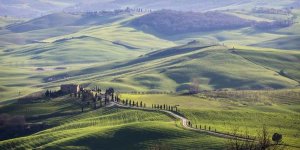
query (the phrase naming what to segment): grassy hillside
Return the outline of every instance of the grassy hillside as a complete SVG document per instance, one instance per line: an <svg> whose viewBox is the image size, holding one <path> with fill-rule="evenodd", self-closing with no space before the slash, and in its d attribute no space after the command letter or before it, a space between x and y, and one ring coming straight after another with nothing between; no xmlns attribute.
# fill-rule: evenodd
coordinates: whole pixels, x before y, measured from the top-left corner
<svg viewBox="0 0 300 150"><path fill-rule="evenodd" d="M48 15L44 16L21 23L9 26L8 29L14 32L24 32L28 31L44 29L51 28L66 26L84 26L99 25L112 22L120 19L126 16L126 14L122 15L113 14L99 15L94 15L86 13L79 13L75 14L67 13L55 13Z"/></svg>
<svg viewBox="0 0 300 150"><path fill-rule="evenodd" d="M210 90L213 89L246 89L287 88L299 86L297 70L298 66L298 58L299 52L295 51L268 50L264 49L248 47L237 47L235 50L229 49L227 47L215 45L211 43L206 43L192 42L185 45L162 50L150 53L128 62L96 66L81 70L66 73L71 77L69 81L88 84L91 86L98 84L101 86L112 86L122 91L174 91L181 92L189 90L196 80L200 89ZM59 80L52 83L46 83L49 85L57 85L67 80ZM289 70L290 77L279 72L283 69ZM278 62L274 63L275 59ZM273 67L268 66L273 65Z"/></svg>
<svg viewBox="0 0 300 150"><path fill-rule="evenodd" d="M283 137L284 143L296 146L299 146L299 128L297 125L299 122L299 110L300 106L299 95L299 89L294 90L260 91L239 91L217 92L209 92L191 96L177 95L167 95L161 94L155 95L121 94L121 98L137 101L142 101L148 105L157 104L161 105L165 104L173 106L178 104L180 112L190 119L194 126L196 125L204 127L205 125L222 132L232 132L236 127L241 135L247 132L251 135L255 136L262 126L266 125L271 135L276 132L282 133L284 138Z"/></svg>
<svg viewBox="0 0 300 150"><path fill-rule="evenodd" d="M272 134L276 132L283 134L284 143L300 147L299 143L300 103L299 99L300 67L300 50L298 42L300 31L299 21L300 10L294 8L289 15L253 13L252 8L258 6L268 6L280 9L290 5L294 0L285 1L277 0L271 3L266 0L256 0L200 1L196 0L182 1L154 1L143 0L137 1L119 0L93 1L75 7L81 9L105 8L126 6L148 8L157 8L164 7L185 10L207 10L223 10L216 13L206 13L202 19L200 13L186 13L170 19L162 18L155 22L151 16L140 13L115 12L79 13L56 13L19 23L0 18L0 114L19 115L26 117L28 123L38 124L42 122L47 125L48 129L26 136L0 141L0 149L225 149L227 140L183 129L179 121L163 113L137 110L121 109L114 107L94 110L86 107L83 113L77 101L67 96L51 99L32 100L28 102L16 103L23 96L48 89L55 90L62 84L71 83L80 84L87 89L99 86L103 90L112 86L122 98L145 102L149 108L153 104L179 105L179 111L195 125L205 125L222 132L232 132L235 127L239 127L239 134L247 131L254 136L264 123ZM260 30L251 26L252 22L283 20L293 18L296 23L284 28L274 28L267 30ZM41 5L49 2L52 6L67 7L81 1L71 2L40 0L34 4ZM156 29L140 30L147 27L143 24L138 29L129 23L144 16L146 22ZM119 94L123 92L165 92L177 94L149 95ZM188 92L193 88L197 88L204 92L194 95L179 95ZM211 30L202 30L212 25L218 26ZM203 24L203 20L209 22L212 17L213 23ZM168 24L162 29L157 23ZM4 1L9 4L17 1ZM31 10L36 13L43 10ZM0 12L5 10L0 5ZM169 34L170 30L177 34ZM223 26L224 21L229 26ZM197 28L201 24L201 30Z"/></svg>
<svg viewBox="0 0 300 150"><path fill-rule="evenodd" d="M239 55L250 61L254 62L259 65L261 65L267 68L275 71L284 76L299 82L299 74L297 70L299 70L299 64L298 66L299 58L298 51L285 51L273 49L265 49L265 51L260 51L261 49L260 48L242 47L237 51L235 51L237 55ZM254 53L259 53L260 54L256 54ZM253 50L248 50L251 49Z"/></svg>
<svg viewBox="0 0 300 150"><path fill-rule="evenodd" d="M48 149L96 149L100 147L106 149L117 149L121 148L132 149L148 149L152 147L163 147L180 149L187 148L219 149L223 149L225 140L218 138L185 130L181 128L179 122L168 116L157 112L152 112L133 110L110 108L104 108L84 113L65 116L52 117L39 120L56 126L29 136L2 141L0 143L0 147L3 149L13 149L17 148L22 149L24 148L29 149L35 148ZM33 112L37 112L40 108L34 106L49 106L48 111L53 112L58 111L63 112L64 109L70 110L78 109L76 108L67 106L70 100L55 99L48 102L22 105L20 104L13 107L18 108L25 108ZM8 111L8 113L19 114L23 114L21 111L15 112ZM44 111L39 114L47 113Z"/></svg>
<svg viewBox="0 0 300 150"><path fill-rule="evenodd" d="M177 1L167 0L154 2L147 0L142 0L138 1L134 0L102 0L101 2L94 0L87 1L81 0L76 0L72 1L66 0L62 1L54 0L51 1L47 0L32 0L16 1L2 0L0 3L0 13L6 15L10 16L25 17L37 17L42 14L46 14L50 12L56 12L64 10L71 11L88 11L111 10L125 8L129 6L133 8L141 8L157 10L162 9L172 9L189 11L191 10L196 11L219 10L232 9L241 8L245 8L250 9L257 6L264 7L280 7L278 8L287 7L298 7L298 4L296 0L280 1L282 0L275 0L271 3L267 0L239 0L215 1L197 0Z"/></svg>
<svg viewBox="0 0 300 150"><path fill-rule="evenodd" d="M172 41L159 38L136 30L130 27L125 27L119 22L93 27L85 29L73 34L51 38L44 41L48 43L30 45L23 47L13 47L2 52L3 59L2 61L5 68L10 67L10 71L20 68L27 71L19 76L22 81L7 77L3 81L2 87L9 91L2 95L10 95L12 93L19 93L15 89L21 86L24 90L34 86L35 91L41 88L57 86L67 81L69 82L82 83L89 86L100 85L106 87L112 86L124 91L147 91L151 90L168 91L186 91L191 87L192 81L200 82L200 89L221 89L225 88L240 89L285 88L297 86L299 79L297 70L298 68L298 52L294 51L271 50L263 48L243 47L235 45L235 52L229 49L234 46L228 45L229 48L222 46L216 46L217 40L213 40L211 34L206 38L201 36L200 43L196 44L191 43L184 46L160 50L147 54L144 53L154 50L173 46L177 43L182 43L188 40L191 36L181 36L178 41L175 36ZM214 35L225 39L230 43L232 37L238 38L242 36L247 29L242 29L240 33L223 31ZM258 38L272 37L269 33L265 33L247 37L239 42L250 43ZM67 66L67 70L53 70L45 72L38 72L34 70L38 67L53 68L61 66ZM18 83L8 87L8 81ZM114 61L112 64L106 61ZM5 96L1 99L9 99ZM40 84L46 81L46 84ZM260 57L262 53L264 57ZM9 78L15 81L10 81Z"/></svg>
<svg viewBox="0 0 300 150"><path fill-rule="evenodd" d="M32 92L41 89L37 88L37 84L42 83L44 78L51 76L58 73L68 72L74 70L80 70L96 64L99 65L107 64L114 61L122 61L130 58L135 58L154 49L159 49L174 46L175 43L158 38L152 35L146 34L129 27L122 27L122 19L120 21L103 25L95 25L91 27L78 25L77 27L71 26L66 26L28 31L20 33L13 33L4 31L0 36L1 42L8 44L1 48L0 54L3 59L1 59L1 71L3 75L11 74L13 76L6 76L1 79L1 87L7 92L1 93L1 99L8 99L18 96L18 91L20 91L22 95L31 93L26 89L31 89ZM30 44L18 46L11 44L14 43L22 44L35 41L35 44ZM56 37L54 38L47 39L36 44L38 38L40 40L54 36ZM35 70L39 67L47 71L41 71ZM57 70L56 67L64 67L64 70ZM61 77L64 78L68 76L64 75ZM75 31L77 33L68 34ZM30 20L28 23L32 24Z"/></svg>
<svg viewBox="0 0 300 150"><path fill-rule="evenodd" d="M45 0L26 0L20 1L16 0L12 1L8 0L3 0L0 3L0 7L1 9L0 13L3 15L18 17L23 18L31 18L38 17L42 14L46 14L50 12L60 11L64 9L63 8L77 4L76 3L76 1L63 1L51 0L53 1Z"/></svg>
<svg viewBox="0 0 300 150"><path fill-rule="evenodd" d="M1 15L0 20L0 27L4 27L8 25L17 23L22 21L22 19L19 19L11 17L2 17Z"/></svg>
<svg viewBox="0 0 300 150"><path fill-rule="evenodd" d="M126 13L122 14L99 14L97 15L85 13L79 13L75 14L67 13L55 13L48 15L44 16L24 22L9 25L1 30L0 35L1 43L3 43L3 46L9 45L16 44L20 45L25 44L37 43L48 38L63 35L70 34L92 26L107 24L127 17L131 14Z"/></svg>
<svg viewBox="0 0 300 150"><path fill-rule="evenodd" d="M70 10L76 10L75 8L82 10L88 10L111 9L117 9L124 8L128 6L135 8L142 8L155 10L166 9L180 10L189 11L200 11L217 10L221 10L241 8L250 9L257 6L266 7L277 7L281 8L283 7L287 7L293 3L297 3L296 0L283 1L279 0L274 0L272 4L267 0L234 0L218 1L214 0L210 1L202 0L197 0L175 1L170 0L158 1L153 2L149 0L142 0L138 1L134 0L108 0L106 1L97 2L91 1L93 2L83 4L76 7L71 7Z"/></svg>

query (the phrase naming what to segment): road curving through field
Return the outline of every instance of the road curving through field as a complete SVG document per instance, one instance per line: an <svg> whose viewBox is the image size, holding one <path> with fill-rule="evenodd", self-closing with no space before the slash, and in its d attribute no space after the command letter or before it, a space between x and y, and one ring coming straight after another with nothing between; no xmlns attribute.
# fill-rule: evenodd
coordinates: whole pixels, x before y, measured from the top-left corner
<svg viewBox="0 0 300 150"><path fill-rule="evenodd" d="M108 105L111 107L115 106L115 107L131 109L142 110L153 111L165 113L172 116L173 117L181 120L182 124L185 129L191 130L197 132L206 133L213 136L229 139L236 139L246 141L253 141L253 139L249 138L232 135L231 135L224 133L210 131L202 129L198 129L190 127L188 124L189 120L186 118L182 116L171 111L158 109L154 109L141 107L129 106L123 105L119 103L114 102L110 102L112 103Z"/></svg>

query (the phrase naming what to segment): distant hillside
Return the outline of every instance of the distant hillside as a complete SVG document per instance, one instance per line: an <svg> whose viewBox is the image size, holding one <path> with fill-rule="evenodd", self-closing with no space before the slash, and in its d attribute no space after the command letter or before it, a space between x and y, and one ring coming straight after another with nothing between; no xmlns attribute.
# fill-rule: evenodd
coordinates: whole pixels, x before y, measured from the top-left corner
<svg viewBox="0 0 300 150"><path fill-rule="evenodd" d="M173 91L182 92L188 90L196 84L203 90L222 89L276 89L296 87L299 83L300 75L297 71L299 68L300 53L285 51L264 51L264 49L236 49L234 50L212 43L191 42L184 45L152 52L127 62L110 64L90 67L85 69L69 72L65 74L59 74L45 78L44 81L48 81L48 79L61 79L60 77L66 75L69 77L68 81L83 83L89 85L100 84L103 86L113 86L122 91ZM60 80L53 83L58 85L66 80ZM51 82L47 82L47 85L51 85ZM81 82L84 77L85 82Z"/></svg>
<svg viewBox="0 0 300 150"><path fill-rule="evenodd" d="M92 2L85 2L75 6L67 8L68 11L77 10L85 11L88 10L92 10L96 11L99 10L103 10L122 9L129 6L129 7L147 9L157 10L164 9L170 9L186 11L188 10L199 11L205 11L213 9L216 9L232 5L237 5L246 4L252 1L250 0L228 0L224 1L214 0L187 0L183 1L165 0L156 1L148 0L106 0L108 1L104 1L98 2L100 1Z"/></svg>
<svg viewBox="0 0 300 150"><path fill-rule="evenodd" d="M0 0L0 14L2 15L18 17L25 18L30 18L39 17L39 16L63 10L63 8L68 7L74 5L74 2L75 4L77 0L71 1L45 0Z"/></svg>
<svg viewBox="0 0 300 150"><path fill-rule="evenodd" d="M100 15L102 14L97 15L86 13L70 14L72 13L56 13L52 14L41 17L22 23L13 25L8 27L8 29L14 32L23 32L42 29L52 28L56 27L73 26L85 26L98 25L106 23L109 23L119 19L123 17L122 15L116 14L108 14Z"/></svg>
<svg viewBox="0 0 300 150"><path fill-rule="evenodd" d="M254 44L254 46L262 47L273 48L281 49L292 50L300 50L300 45L299 40L300 42L300 36L287 36L289 37L284 37L273 40L262 42L263 43Z"/></svg>
<svg viewBox="0 0 300 150"><path fill-rule="evenodd" d="M161 0L157 1L149 0L87 0L33 0L0 0L0 14L5 15L19 17L34 18L39 16L56 12L67 11L75 12L96 11L107 10L122 9L127 7L147 9L157 10L164 9L170 9L186 11L199 11L220 10L240 8L250 9L257 6L262 7L262 6L271 7L288 7L292 6L296 7L300 4L295 0L272 0L271 4L269 0L225 0L223 1L217 0Z"/></svg>
<svg viewBox="0 0 300 150"><path fill-rule="evenodd" d="M18 19L10 17L1 17L0 15L0 29L8 25L17 23L23 20L19 19Z"/></svg>
<svg viewBox="0 0 300 150"><path fill-rule="evenodd" d="M108 24L131 16L130 13L121 12L119 13L112 12L98 13L90 13L56 13L37 18L31 20L20 22L22 21L9 23L8 20L3 17L0 18L0 46L4 47L15 44L20 45L25 44L38 43L46 39L58 36L68 35L93 26L99 26L104 24ZM10 18L9 16L5 18Z"/></svg>

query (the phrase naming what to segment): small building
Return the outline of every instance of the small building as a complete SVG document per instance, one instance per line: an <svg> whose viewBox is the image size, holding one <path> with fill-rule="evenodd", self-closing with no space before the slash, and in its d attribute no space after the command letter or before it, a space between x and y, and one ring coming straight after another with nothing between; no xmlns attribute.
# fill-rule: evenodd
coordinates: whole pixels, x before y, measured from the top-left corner
<svg viewBox="0 0 300 150"><path fill-rule="evenodd" d="M61 85L61 91L65 94L76 93L80 92L80 86L76 84L64 84L66 85Z"/></svg>

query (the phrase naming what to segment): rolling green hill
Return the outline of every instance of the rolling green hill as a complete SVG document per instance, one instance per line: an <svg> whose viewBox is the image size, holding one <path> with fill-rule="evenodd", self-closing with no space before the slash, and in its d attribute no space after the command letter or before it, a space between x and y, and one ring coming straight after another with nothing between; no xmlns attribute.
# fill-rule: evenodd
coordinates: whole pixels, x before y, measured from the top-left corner
<svg viewBox="0 0 300 150"><path fill-rule="evenodd" d="M58 27L67 26L84 26L99 25L112 22L120 19L127 16L125 15L127 14L121 15L110 14L108 15L94 15L86 13L79 13L75 14L67 13L55 13L49 15L43 16L26 22L13 25L9 26L8 29L14 32L23 32L35 30L45 29Z"/></svg>
<svg viewBox="0 0 300 150"><path fill-rule="evenodd" d="M145 102L149 108L153 104L166 104L179 107L180 112L195 125L206 125L225 133L232 132L234 127L239 126L239 134L247 132L254 137L263 124L267 125L271 134L277 132L283 135L283 143L299 147L299 116L300 50L298 42L300 30L299 20L300 10L294 9L290 15L253 13L252 8L258 6L270 6L280 9L290 5L294 0L285 1L277 0L271 4L266 0L205 1L208 10L219 10L204 18L210 18L216 14L222 14L219 18L230 15L230 20L224 18L223 22L234 20L234 24L240 24L239 20L250 22L283 20L293 18L296 23L284 28L273 28L269 30L260 30L250 25L223 29L216 18L217 29L207 31L199 30L168 34L154 22L153 26L158 30L141 30L129 23L139 18L146 17L140 12L130 13L121 11L78 13L55 13L23 22L14 23L7 20L0 21L0 122L8 115L25 117L28 123L39 124L44 123L47 129L26 136L0 141L0 149L190 149L225 149L228 140L184 129L179 121L168 115L155 111L144 111L112 107L96 109L87 108L81 113L80 100L66 96L51 98L31 99L27 102L19 99L29 94L38 95L47 89L56 90L61 84L74 83L89 89L99 86L103 90L112 86L121 98ZM149 8L168 5L172 3L181 4L180 9L199 10L204 1L189 0L189 2L157 1L145 4L149 0L108 0L104 2L90 1L89 5L75 6L84 9L88 6L118 7L129 4L135 4ZM187 27L175 17L176 27L170 30L176 32L180 30L188 31L190 27L201 23L201 19L192 19L201 13L192 13L187 19ZM50 4L62 6L71 6L66 2L55 0ZM199 89L202 93L191 95L185 95L192 89ZM146 92L168 93L170 94L145 94ZM173 25L161 18L158 22ZM39 0L38 3L43 2L47 4L48 0ZM131 92L141 94L127 94Z"/></svg>
<svg viewBox="0 0 300 150"><path fill-rule="evenodd" d="M46 110L53 112L60 111L62 116L47 118L39 120L55 126L51 128L32 135L3 141L0 142L0 149L31 149L35 148L44 149L96 149L100 148L107 149L147 149L153 147L161 147L181 149L186 148L191 148L216 149L220 149L224 148L224 139L209 136L205 134L201 134L183 129L180 125L178 121L171 117L158 112L153 112L112 108L103 108L93 111L71 115L64 115L64 109L71 110L68 103L73 100L64 97L62 102L61 98L52 100L49 102L40 103L15 106L15 108L25 109L30 112L35 112L39 114L46 114L48 111L38 111L40 108L35 106L50 106ZM21 110L13 113L16 114L23 114ZM76 107L72 107L76 111Z"/></svg>
<svg viewBox="0 0 300 150"><path fill-rule="evenodd" d="M59 13L39 18L14 26L20 28L24 25L30 29L34 29L36 22L40 22L38 29L15 34L5 29L0 36L1 42L11 44L1 49L2 74L6 76L1 79L1 86L6 92L1 94L2 100L6 100L12 97L18 97L18 91L22 91L20 96L48 87L56 87L65 82L71 82L82 83L87 86L101 85L107 87L112 86L125 91L187 91L191 86L193 81L200 82L200 89L210 90L215 89L255 89L278 88L288 88L298 86L299 77L298 52L293 51L271 50L264 48L243 47L240 49L238 45L253 45L279 39L284 39L290 36L297 37L298 32L295 32L299 25L295 24L291 27L269 31L259 31L252 28L244 28L227 31L201 32L188 33L171 36L146 33L128 25L129 21L141 15L136 13L132 16L122 15L101 17L72 14ZM265 15L257 16L243 9L244 19L250 16L262 19L268 19ZM290 48L297 49L297 45L289 40L281 48ZM62 23L55 24L50 22L52 17L63 19ZM11 43L25 44L34 42L34 44L16 46ZM201 43L188 43L195 39ZM64 70L56 70L55 67L64 67ZM294 10L293 14L298 15L300 11ZM47 71L37 71L38 67ZM229 49L236 47L235 52ZM237 13L236 9L232 12L229 13ZM262 53L264 57L260 57Z"/></svg>
<svg viewBox="0 0 300 150"><path fill-rule="evenodd" d="M22 21L22 19L19 19L11 17L0 17L0 27L4 27L8 25L17 23Z"/></svg>
<svg viewBox="0 0 300 150"><path fill-rule="evenodd" d="M21 88L21 91L27 91L27 87L34 86L34 89L56 87L63 83L70 82L79 83L91 87L98 85L105 87L114 87L122 91L170 91L185 92L189 90L196 82L200 89L204 90L223 89L274 89L291 88L299 86L299 61L300 53L296 51L284 51L280 50L249 47L235 47L235 49L231 49L213 42L200 42L194 41L184 45L155 51L144 55L136 50L132 50L105 40L89 37L79 37L77 38L59 40L55 42L47 44L41 48L32 48L14 52L8 52L6 61L3 63L9 65L4 68L24 66L23 72L14 72L12 68L8 71L2 71L4 78L2 87L12 92L17 93L14 89ZM91 47L82 52L80 50L82 42L91 44L95 43L95 48ZM19 57L23 59L23 63L19 64L13 63L13 58L18 59ZM55 66L62 66L59 64L64 64L66 70L54 70ZM72 50L68 47L64 48L69 42L71 47L76 45L77 51ZM37 66L46 69L46 71L36 71ZM104 51L111 47L115 52ZM40 62L40 59L46 59L46 62ZM142 55L134 60L129 57L136 57ZM99 47L104 45L106 42L106 47ZM54 49L59 46L61 49ZM4 74L11 74L9 77ZM9 91L5 94L11 94ZM26 60L30 57L30 61ZM35 54L34 58L31 56Z"/></svg>
<svg viewBox="0 0 300 150"><path fill-rule="evenodd" d="M173 91L182 92L190 89L194 81L199 82L200 89L204 89L208 90L215 89L245 89L290 88L298 86L299 75L297 74L299 58L299 52L295 51L268 50L256 48L243 47L232 50L226 47L209 43L206 44L194 41L185 45L149 53L138 58L124 63L120 63L102 66L96 66L81 70L66 73L71 77L67 81L82 83L89 83L93 86L98 83L103 86L108 85L119 87L119 90L129 90L146 91L150 90L169 91ZM289 70L289 77L280 73L282 69ZM67 80L58 80L54 84L60 84ZM47 83L49 86L53 83Z"/></svg>
<svg viewBox="0 0 300 150"><path fill-rule="evenodd" d="M260 47L275 48L279 49L294 50L299 50L300 46L298 40L299 42L299 36L289 36L287 37L280 38L273 40L264 42L253 45L254 46Z"/></svg>
<svg viewBox="0 0 300 150"><path fill-rule="evenodd" d="M10 99L6 96L13 97L17 97L20 90L22 95L25 95L40 89L41 88L36 88L36 85L43 82L43 79L52 75L59 73L86 68L95 64L100 65L107 64L114 61L124 61L133 58L135 58L154 49L159 49L174 46L174 42L158 38L152 35L146 34L133 28L121 26L121 24L124 20L118 21L102 25L84 26L62 26L44 29L28 31L20 33L14 33L5 30L0 36L1 42L5 43L1 49L0 54L3 59L1 59L1 74L5 75L9 74L12 76L6 76L1 79L1 87L5 88L6 92L0 94L2 99ZM62 67L67 68L64 70L56 70L55 67ZM40 67L47 71L41 71L35 70ZM23 44L28 42L30 43L34 40L34 44ZM20 45L14 45L13 43L22 44ZM74 31L76 33L69 34ZM48 38L53 36L56 38ZM65 78L65 75L61 77Z"/></svg>
<svg viewBox="0 0 300 150"><path fill-rule="evenodd" d="M120 94L123 99L128 99L136 101L142 101L148 104L164 105L165 104L170 106L179 105L178 108L182 114L188 118L195 125L201 126L209 126L213 129L224 132L231 132L236 128L238 133L243 134L247 132L251 135L255 136L262 126L266 125L270 134L278 132L282 133L284 136L283 140L285 144L293 145L299 147L299 129L298 125L299 121L300 104L299 97L300 96L299 89L291 89L287 90L267 90L233 91L221 91L217 92L213 91L203 92L199 94L193 95L161 94ZM295 147L288 147L285 149L298 149Z"/></svg>
<svg viewBox="0 0 300 150"><path fill-rule="evenodd" d="M53 37L74 33L86 28L93 26L104 24L108 24L115 21L123 19L129 16L131 14L116 14L94 15L86 13L79 13L75 14L67 13L56 13L44 16L24 22L12 24L2 29L0 33L0 38L3 45L1 46L17 44L20 45L42 42L40 41Z"/></svg>

